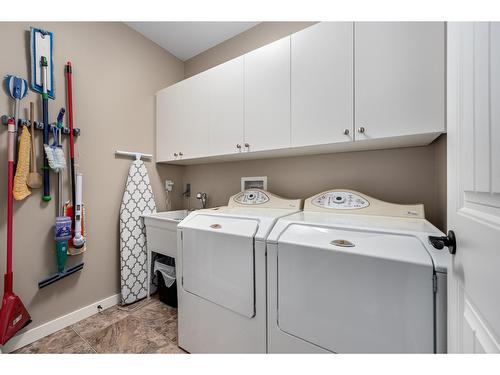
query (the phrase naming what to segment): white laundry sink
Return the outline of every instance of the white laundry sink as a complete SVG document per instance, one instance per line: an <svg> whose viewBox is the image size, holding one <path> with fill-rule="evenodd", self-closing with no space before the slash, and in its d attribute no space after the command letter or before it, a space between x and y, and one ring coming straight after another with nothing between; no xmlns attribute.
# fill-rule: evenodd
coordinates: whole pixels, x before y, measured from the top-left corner
<svg viewBox="0 0 500 375"><path fill-rule="evenodd" d="M155 252L176 258L177 253L177 225L189 214L189 210L176 210L154 213L155 214L144 215L146 230L147 245L148 253Z"/></svg>

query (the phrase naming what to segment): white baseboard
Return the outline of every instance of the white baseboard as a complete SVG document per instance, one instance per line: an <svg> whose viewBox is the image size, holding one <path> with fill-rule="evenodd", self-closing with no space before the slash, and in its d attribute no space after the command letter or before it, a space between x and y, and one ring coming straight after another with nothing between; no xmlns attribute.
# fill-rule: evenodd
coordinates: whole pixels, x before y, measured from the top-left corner
<svg viewBox="0 0 500 375"><path fill-rule="evenodd" d="M104 310L118 304L120 298L120 294L116 294L91 304L61 317L55 319L32 329L24 330L11 339L8 343L3 346L0 346L0 353L9 353L25 346L51 334L69 326L81 320L98 313L98 305L101 305L102 309Z"/></svg>

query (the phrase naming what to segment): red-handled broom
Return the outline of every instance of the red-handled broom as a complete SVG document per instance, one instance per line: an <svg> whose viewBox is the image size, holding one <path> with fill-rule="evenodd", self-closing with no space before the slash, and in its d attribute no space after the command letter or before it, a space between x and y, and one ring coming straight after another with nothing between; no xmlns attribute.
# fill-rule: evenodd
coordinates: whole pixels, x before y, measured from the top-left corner
<svg viewBox="0 0 500 375"><path fill-rule="evenodd" d="M14 166L15 125L14 120L9 119L8 126L8 183L7 216L7 269L4 278L4 292L0 314L0 344L3 345L21 329L31 322L30 316L19 297L13 293L13 274L12 267L13 245L13 188Z"/></svg>

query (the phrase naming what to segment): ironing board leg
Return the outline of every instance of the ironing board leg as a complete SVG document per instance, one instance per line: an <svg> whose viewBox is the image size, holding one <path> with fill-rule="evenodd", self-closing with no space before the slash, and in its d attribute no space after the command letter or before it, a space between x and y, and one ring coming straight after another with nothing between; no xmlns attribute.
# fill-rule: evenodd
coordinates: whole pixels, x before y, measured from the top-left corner
<svg viewBox="0 0 500 375"><path fill-rule="evenodd" d="M150 250L147 250L147 298L151 297L150 296L151 274L151 262L152 254Z"/></svg>

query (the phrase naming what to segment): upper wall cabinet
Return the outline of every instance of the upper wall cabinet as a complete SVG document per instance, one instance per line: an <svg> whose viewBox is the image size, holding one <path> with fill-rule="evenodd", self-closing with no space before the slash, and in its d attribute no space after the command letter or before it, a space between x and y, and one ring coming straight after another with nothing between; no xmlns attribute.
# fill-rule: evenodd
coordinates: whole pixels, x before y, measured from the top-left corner
<svg viewBox="0 0 500 375"><path fill-rule="evenodd" d="M244 87L243 83L244 65L244 58L240 57L235 59L207 71L205 75L205 83L209 90L209 97L207 98L209 110L206 114L206 119L209 132L209 136L207 140L211 155L219 155L237 153L242 151L244 140Z"/></svg>
<svg viewBox="0 0 500 375"><path fill-rule="evenodd" d="M445 130L445 22L364 23L326 22L317 24L192 77L160 91L157 95L157 161L184 164L241 158L251 158L426 145Z"/></svg>
<svg viewBox="0 0 500 375"><path fill-rule="evenodd" d="M228 154L240 152L243 141L243 56L213 68L203 73L180 82L161 91L157 95L157 161L178 161L210 156Z"/></svg>
<svg viewBox="0 0 500 375"><path fill-rule="evenodd" d="M363 22L355 24L355 75L355 114L356 140L372 139L430 133L444 132L445 126L445 24L441 22Z"/></svg>
<svg viewBox="0 0 500 375"><path fill-rule="evenodd" d="M291 35L291 146L306 146L351 141L353 136L353 22L323 22Z"/></svg>
<svg viewBox="0 0 500 375"><path fill-rule="evenodd" d="M183 96L185 81L183 81L159 91L156 95L156 154L157 161L169 161L174 160L178 157L179 147L178 141L182 138L180 134L181 125L185 116L184 95Z"/></svg>
<svg viewBox="0 0 500 375"><path fill-rule="evenodd" d="M204 124L204 115L207 111L205 86L201 77L195 77L178 83L161 91L157 95L157 157L158 161L165 161L189 159L207 155L209 150L206 140L208 137L208 129Z"/></svg>
<svg viewBox="0 0 500 375"><path fill-rule="evenodd" d="M290 147L290 37L287 37L251 52L245 55L244 95L245 109L245 142L249 151L259 151Z"/></svg>

